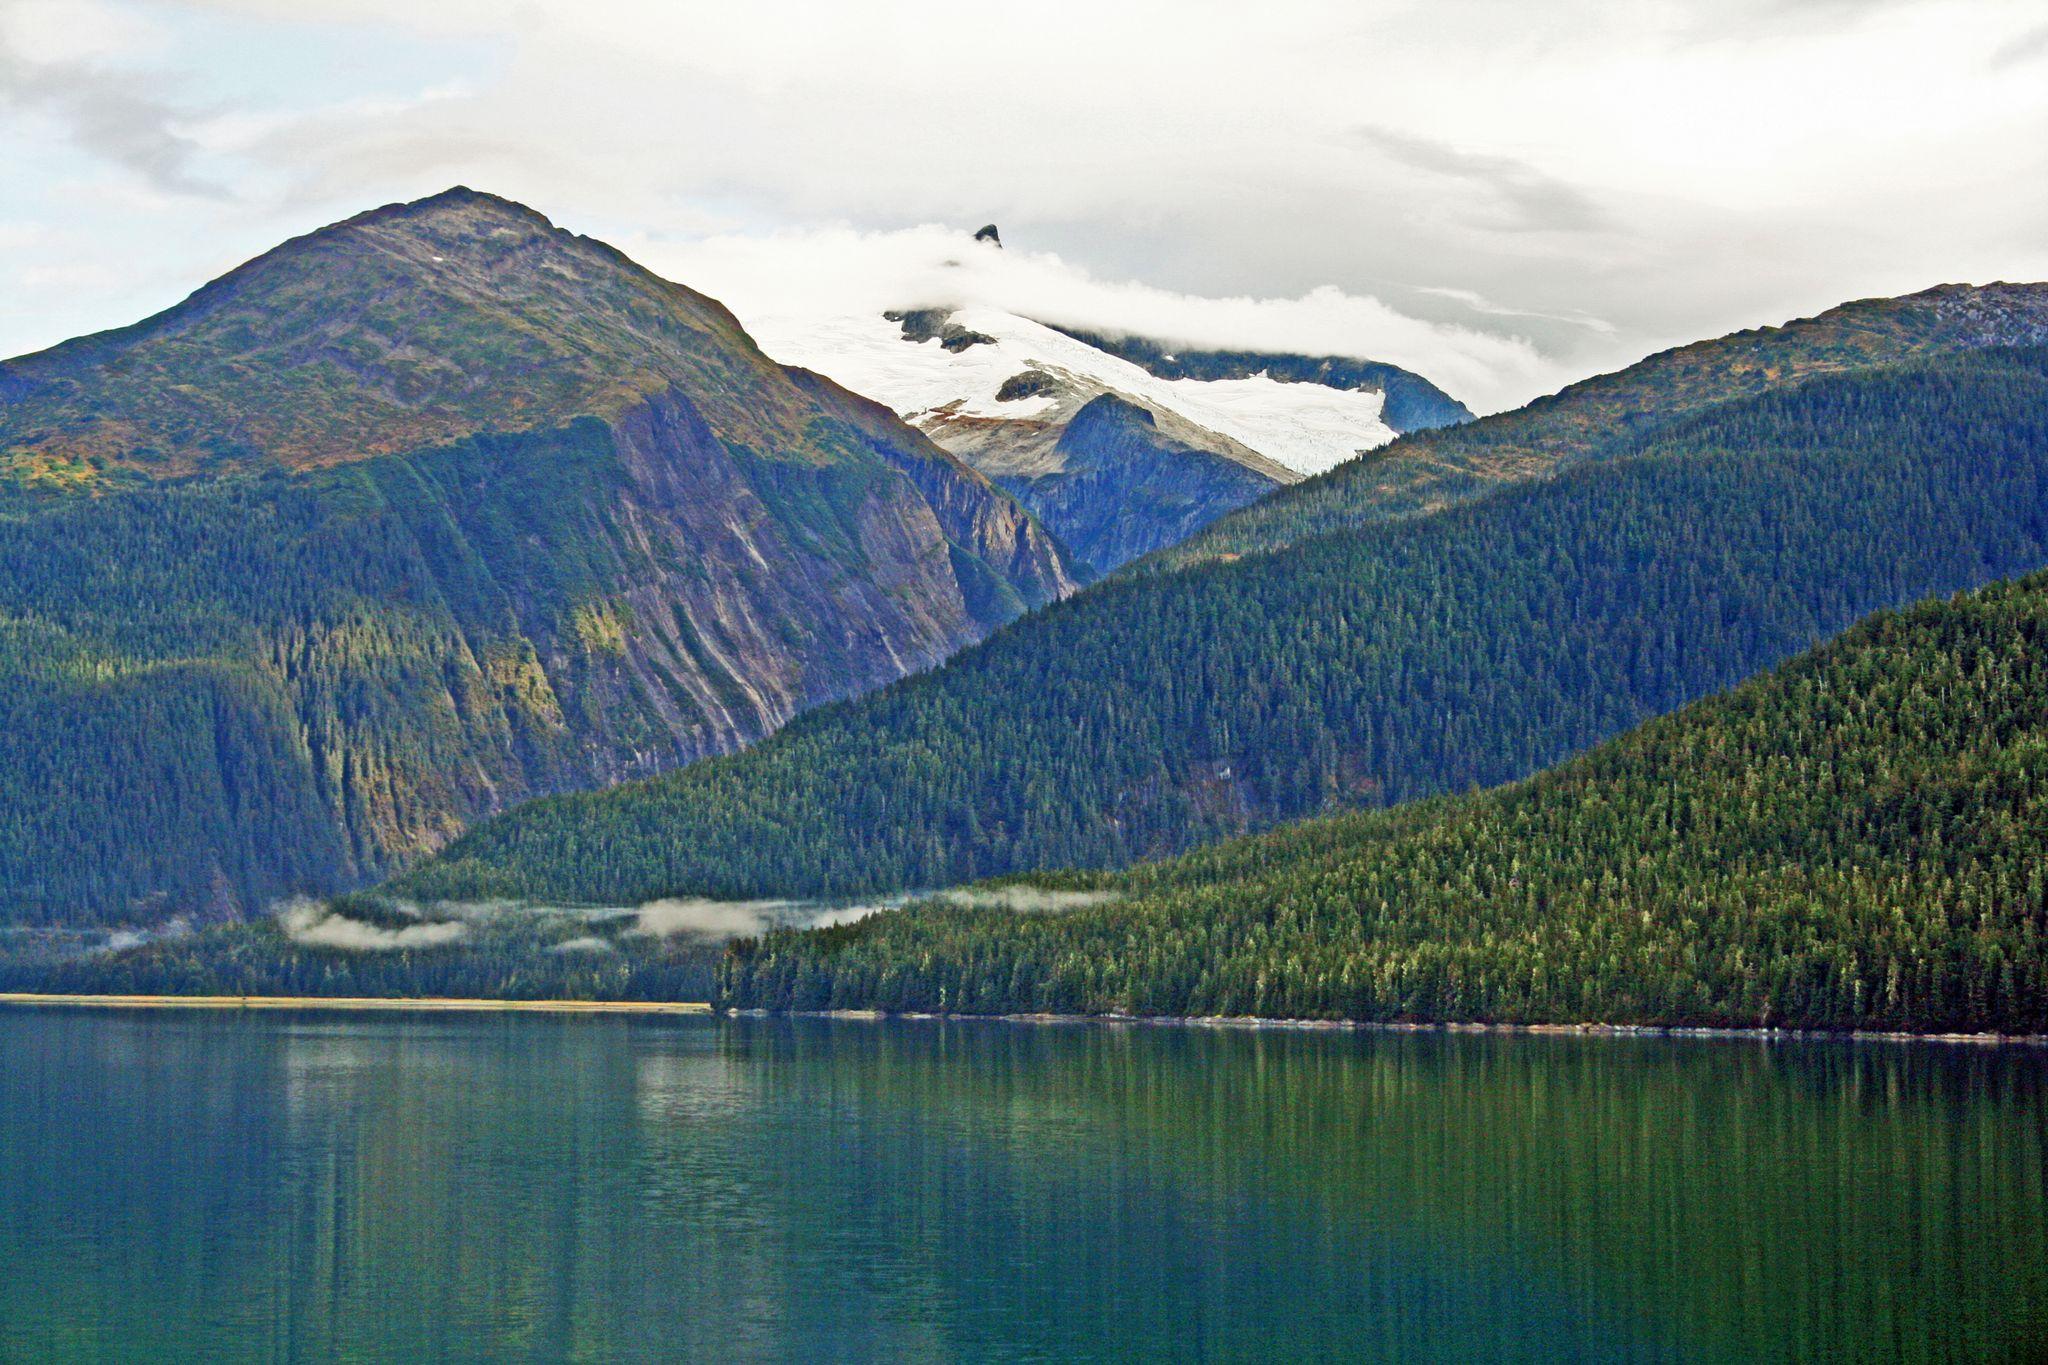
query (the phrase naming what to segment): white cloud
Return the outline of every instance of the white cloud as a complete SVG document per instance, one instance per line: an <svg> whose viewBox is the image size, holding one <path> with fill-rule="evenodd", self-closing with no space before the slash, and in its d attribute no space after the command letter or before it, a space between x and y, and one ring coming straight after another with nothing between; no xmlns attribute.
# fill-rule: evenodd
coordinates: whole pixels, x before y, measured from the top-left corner
<svg viewBox="0 0 2048 1365"><path fill-rule="evenodd" d="M147 9L147 39L52 28L55 0L0 0L43 78L32 108L0 89L0 136L24 146L64 117L83 156L172 196L167 209L121 221L66 222L11 263L14 271L141 258L134 285L72 305L0 309L0 354L130 319L163 302L169 270L195 286L209 269L352 210L465 182L528 201L576 229L655 246L663 233L811 237L825 260L883 271L888 253L832 255L837 223L854 239L939 222L959 229L996 219L1014 244L1064 258L1071 278L1031 286L1197 328L1332 337L1335 349L1406 347L1416 369L1484 407L1487 391L1458 367L1497 369L1503 397L1630 360L1655 346L1947 280L2048 277L2048 109L2039 0L1565 0L1506 11L1496 0L1278 0L1255 9L1223 0L1108 0L1085 7L886 0L855 6L775 0L541 0L511 9L482 0L166 0ZM252 96L249 54L298 55L309 72L341 33L377 38L377 51L448 68L412 71L408 97L362 67L354 92L333 75ZM0 187L13 219L44 195L44 162L10 157ZM161 49L150 82L58 79L53 71L96 77ZM217 185L238 197L231 213L203 199Z"/></svg>
<svg viewBox="0 0 2048 1365"><path fill-rule="evenodd" d="M1117 898L1114 893L1046 889L1022 884L995 888L967 888L950 890L941 894L940 899L959 905L978 908L998 908L1020 913L1063 913L1107 903Z"/></svg>
<svg viewBox="0 0 2048 1365"><path fill-rule="evenodd" d="M1564 375L1526 340L1409 316L1376 298L1326 286L1292 297L1207 297L1130 280L1106 280L1051 253L1013 242L1001 251L972 241L971 229L926 225L893 231L861 231L847 226L758 234L733 233L687 240L641 237L624 244L649 267L723 301L766 343L783 334L796 335L820 318L876 318L886 309L927 306L994 308L1051 324L1138 334L1189 346L1337 355L1390 362L1411 369L1476 407L1493 408L1522 401L1561 383ZM805 355L778 357L807 364Z"/></svg>
<svg viewBox="0 0 2048 1365"><path fill-rule="evenodd" d="M280 927L290 940L301 945L349 951L391 951L403 949L440 947L458 942L468 936L469 925L454 920L417 923L395 928L374 925L340 915L322 902L303 899L285 903L279 911Z"/></svg>
<svg viewBox="0 0 2048 1365"><path fill-rule="evenodd" d="M129 8L118 7L93 0L0 0L0 44L24 59L36 63L65 64L145 55L160 46L160 29L145 16Z"/></svg>
<svg viewBox="0 0 2048 1365"><path fill-rule="evenodd" d="M560 941L551 946L550 951L559 954L590 954L603 955L616 951L612 943L607 939L593 935L584 935Z"/></svg>
<svg viewBox="0 0 2048 1365"><path fill-rule="evenodd" d="M697 898L675 898L647 902L638 908L632 933L661 938L684 936L717 939L759 934L794 907L794 902L770 900L729 902Z"/></svg>

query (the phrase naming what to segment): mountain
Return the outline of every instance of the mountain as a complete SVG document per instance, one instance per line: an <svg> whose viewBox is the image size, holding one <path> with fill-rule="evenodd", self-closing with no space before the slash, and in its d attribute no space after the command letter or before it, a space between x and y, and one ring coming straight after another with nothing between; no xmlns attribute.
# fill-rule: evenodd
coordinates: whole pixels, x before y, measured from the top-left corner
<svg viewBox="0 0 2048 1365"><path fill-rule="evenodd" d="M1278 494L1153 557L1143 568L1164 569L1270 551L1330 531L1443 508L1465 499L1630 448L1658 427L1681 421L1706 406L1765 392L1811 377L1900 361L1913 356L2048 342L2048 287L1999 283L1981 287L1948 284L1903 297L1859 300L1782 326L1752 329L1671 349L1618 372L1597 376L1477 426L1424 432Z"/></svg>
<svg viewBox="0 0 2048 1365"><path fill-rule="evenodd" d="M1138 365L1158 379L1204 383L1250 380L1263 376L1280 383L1316 384L1342 391L1374 391L1384 396L1379 417L1391 433L1399 434L1453 426L1471 420L1471 411L1421 376L1391 364L1340 357L1238 350L1226 351L1168 346L1150 338L1129 334L1112 335L1073 327L1058 327L1063 334ZM1312 473L1318 460L1301 467Z"/></svg>
<svg viewBox="0 0 2048 1365"><path fill-rule="evenodd" d="M1541 777L1487 793L1297 825L1125 873L1056 879L1082 907L1060 915L932 902L827 930L740 943L722 970L721 1003L741 1008L860 1008L977 1013L1041 1011L1346 1019L1792 1027L2044 1033L2048 1024L2048 574L1878 618L1756 681L1663 718Z"/></svg>
<svg viewBox="0 0 2048 1365"><path fill-rule="evenodd" d="M530 796L645 775L756 739L801 710L928 666L1073 584L1057 547L1009 495L873 403L766 357L724 308L515 203L460 189L364 214L280 246L145 322L0 364L0 920L79 920L250 912L280 892L341 888L437 848L475 818Z"/></svg>
<svg viewBox="0 0 2048 1365"><path fill-rule="evenodd" d="M939 886L1035 868L1120 866L1303 816L1512 781L1779 662L1872 612L2048 565L2048 348L1975 347L1798 379L1755 393L1744 370L1727 376L1734 396L1619 442L1592 421L1586 458L1433 513L1365 523L1258 556L1116 577L1013 625L934 672L809 716L752 751L602 794L542 801L480 826L398 885L416 898L514 896L630 902L683 891L718 896L845 894ZM1474 423L1514 435L1519 416Z"/></svg>
<svg viewBox="0 0 2048 1365"><path fill-rule="evenodd" d="M1105 390L1043 428L1052 441L1015 439L992 427L956 441L955 451L1025 504L1042 523L1054 529L1077 562L1097 574L1189 537L1226 511L1254 502L1292 479L1290 473L1249 454L1216 454L1215 439L1168 411L1163 414Z"/></svg>
<svg viewBox="0 0 2048 1365"><path fill-rule="evenodd" d="M1345 358L1176 348L1145 337L1054 326L995 307L938 305L847 317L763 318L761 340L774 355L822 372L889 407L1015 495L1096 575L1141 555L1173 544L1223 514L1391 440L1399 433L1464 421L1471 413L1425 379L1392 365ZM1114 453L1104 456L1097 431L1068 436L1081 413L1099 422L1103 397L1114 401L1113 413L1149 416L1149 433L1123 421ZM961 249L993 252L1001 247L990 227Z"/></svg>

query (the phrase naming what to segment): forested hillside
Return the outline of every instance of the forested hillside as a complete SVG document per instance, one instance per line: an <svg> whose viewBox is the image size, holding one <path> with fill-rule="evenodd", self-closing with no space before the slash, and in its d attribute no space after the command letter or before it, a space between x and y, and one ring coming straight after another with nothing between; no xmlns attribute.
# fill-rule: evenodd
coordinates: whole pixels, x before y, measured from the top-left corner
<svg viewBox="0 0 2048 1365"><path fill-rule="evenodd" d="M1052 1011L1350 1019L2048 1031L2048 573L1875 619L1767 676L1655 722L1543 776L1490 792L1302 824L1127 872L1058 879L1115 896L1110 903L1053 915L924 903L834 929L741 942L722 968L721 1001L729 1006L987 1012Z"/></svg>
<svg viewBox="0 0 2048 1365"><path fill-rule="evenodd" d="M1626 369L1588 379L1513 412L1441 431L1421 431L1221 519L1206 530L1141 562L1132 572L1161 571L1274 550L1329 531L1436 510L1494 491L1504 483L1543 477L1579 463L1628 455L1655 433L1713 404L1761 394L1816 376L1985 347L2048 343L2048 284L1997 284L1981 287L1946 285L1903 297L1860 300L1778 327L1752 329L1658 353Z"/></svg>
<svg viewBox="0 0 2048 1365"><path fill-rule="evenodd" d="M726 944L705 937L634 934L629 925L607 924L601 937L571 917L510 914L437 921L422 942L373 947L294 934L288 913L159 935L139 944L109 947L103 935L39 932L0 937L0 991L70 994L709 1001ZM350 933L422 933L421 922L358 905L347 923Z"/></svg>
<svg viewBox="0 0 2048 1365"><path fill-rule="evenodd" d="M279 893L335 891L439 847L473 819L532 795L646 775L753 740L804 707L856 693L925 666L1072 586L1057 549L1012 499L874 404L766 359L721 307L503 199L459 191L363 215L280 247L145 323L0 365L0 922L81 923L254 913Z"/></svg>
<svg viewBox="0 0 2048 1365"><path fill-rule="evenodd" d="M1109 582L1017 624L938 671L808 717L752 751L609 792L541 801L479 827L395 888L422 897L532 896L629 903L662 894L832 894L943 885L1027 869L1116 866L1332 808L1379 805L1517 779L1783 660L1876 610L1966 588L2048 564L2048 348L1995 348L1828 376L1707 408L1595 461L1442 513L1319 537L1280 553Z"/></svg>

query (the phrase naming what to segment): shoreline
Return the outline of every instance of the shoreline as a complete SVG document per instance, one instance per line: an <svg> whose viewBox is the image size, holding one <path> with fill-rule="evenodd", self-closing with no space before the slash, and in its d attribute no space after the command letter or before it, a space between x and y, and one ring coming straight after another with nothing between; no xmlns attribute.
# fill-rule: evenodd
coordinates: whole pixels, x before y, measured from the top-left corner
<svg viewBox="0 0 2048 1365"><path fill-rule="evenodd" d="M742 1009L715 1011L723 1016L755 1018L806 1018L859 1021L983 1022L1034 1025L1082 1025L1260 1031L1447 1034L1608 1038L1660 1038L1778 1042L1874 1042L2011 1047L2048 1047L2048 1034L1917 1032L1898 1030L1839 1030L1765 1027L1617 1024L1592 1022L1565 1024L1331 1020L1228 1016L1157 1016L1114 1014L1019 1013L980 1015L870 1010L782 1011Z"/></svg>
<svg viewBox="0 0 2048 1365"><path fill-rule="evenodd" d="M856 1009L791 1011L719 1008L702 1001L611 1001L438 997L208 996L0 992L0 1008L70 1008L376 1012L613 1014L757 1019L794 1018L854 1022L997 1023L1018 1025L1132 1027L1259 1031L1443 1034L1609 1038L1661 1038L1774 1042L1871 1042L1987 1046L2048 1047L2048 1034L2021 1034L1852 1030L1742 1026L1371 1021L1255 1017L1045 1013L964 1014Z"/></svg>
<svg viewBox="0 0 2048 1365"><path fill-rule="evenodd" d="M359 1012L463 1013L500 1012L595 1014L712 1015L709 1002L533 1000L439 997L385 997L121 995L0 992L0 1007L22 1007L290 1011L333 1010Z"/></svg>

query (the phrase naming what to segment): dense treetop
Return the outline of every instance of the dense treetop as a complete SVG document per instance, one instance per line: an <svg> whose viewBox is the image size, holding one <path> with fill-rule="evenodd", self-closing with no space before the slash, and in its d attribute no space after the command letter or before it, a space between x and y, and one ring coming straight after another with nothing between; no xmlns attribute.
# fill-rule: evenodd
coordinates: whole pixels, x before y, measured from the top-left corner
<svg viewBox="0 0 2048 1365"><path fill-rule="evenodd" d="M722 896L849 893L935 886L1037 868L1118 866L1292 818L1512 781L1781 661L1872 612L2048 564L2048 350L1994 348L1821 377L1712 407L1559 473L1440 513L1313 538L1281 553L1111 581L1018 623L934 672L806 717L753 750L610 791L540 801L478 827L398 885L417 897L525 896L627 902L683 892Z"/></svg>
<svg viewBox="0 0 2048 1365"><path fill-rule="evenodd" d="M2037 1032L2048 1030L2048 574L1880 616L1762 678L1658 720L1542 776L1488 792L1309 822L1118 874L1067 875L1056 884L1108 894L1109 902L1059 915L925 903L838 928L740 943L722 970L722 1000L738 1007L1253 1015L1339 1019L1743 1025Z"/></svg>
<svg viewBox="0 0 2048 1365"><path fill-rule="evenodd" d="M1588 379L1512 412L1444 430L1419 432L1221 519L1203 532L1142 561L1128 572L1150 572L1270 551L1328 531L1439 509L1518 481L1638 448L1647 436L1710 405L1761 394L1818 376L1989 346L2048 343L2048 284L1945 285L1903 297L1859 300L1777 327L1754 328L1657 353L1626 369Z"/></svg>

